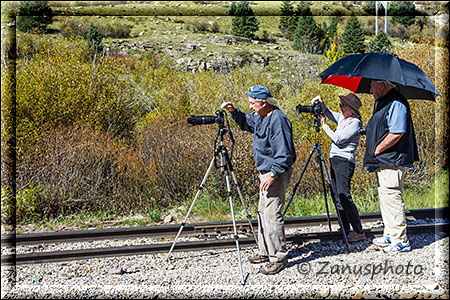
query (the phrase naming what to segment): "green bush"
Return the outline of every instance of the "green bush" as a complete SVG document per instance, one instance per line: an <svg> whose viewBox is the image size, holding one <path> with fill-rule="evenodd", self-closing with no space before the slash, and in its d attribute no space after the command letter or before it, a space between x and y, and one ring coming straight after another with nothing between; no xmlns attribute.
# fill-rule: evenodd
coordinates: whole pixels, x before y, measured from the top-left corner
<svg viewBox="0 0 450 300"><path fill-rule="evenodd" d="M47 30L47 26L52 23L53 19L53 13L47 1L21 1L19 5L19 14L17 18L17 27L19 31L25 32L29 32L33 30L37 30L39 32L44 32Z"/></svg>
<svg viewBox="0 0 450 300"><path fill-rule="evenodd" d="M389 52L389 51L392 46L392 45L389 39L384 31L380 31L373 40L369 42L367 51L368 53L379 52Z"/></svg>
<svg viewBox="0 0 450 300"><path fill-rule="evenodd" d="M42 131L51 130L59 126L68 126L87 123L94 127L98 127L117 136L125 138L131 137L134 125L144 111L140 105L131 105L139 95L129 87L129 83L124 80L122 74L127 71L123 66L108 59L97 59L94 63L89 57L84 43L53 43L46 45L33 55L29 61L19 60L17 64L17 114L18 124L17 131L19 151L25 150L30 145L40 138Z"/></svg>

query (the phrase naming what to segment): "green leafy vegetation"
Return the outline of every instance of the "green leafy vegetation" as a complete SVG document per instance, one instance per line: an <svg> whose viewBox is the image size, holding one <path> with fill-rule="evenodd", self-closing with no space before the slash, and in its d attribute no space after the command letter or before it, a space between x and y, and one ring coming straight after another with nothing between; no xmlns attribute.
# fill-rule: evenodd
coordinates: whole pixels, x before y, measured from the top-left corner
<svg viewBox="0 0 450 300"><path fill-rule="evenodd" d="M19 8L19 14L17 18L17 27L19 31L25 32L29 32L34 30L38 32L44 32L47 30L47 26L52 23L53 19L53 15L52 10L49 5L48 1L20 1Z"/></svg>

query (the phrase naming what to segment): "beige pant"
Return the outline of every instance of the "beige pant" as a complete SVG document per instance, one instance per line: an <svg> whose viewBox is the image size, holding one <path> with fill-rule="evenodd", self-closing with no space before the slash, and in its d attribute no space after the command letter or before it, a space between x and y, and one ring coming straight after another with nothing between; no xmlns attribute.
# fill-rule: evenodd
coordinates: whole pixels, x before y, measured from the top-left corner
<svg viewBox="0 0 450 300"><path fill-rule="evenodd" d="M381 167L376 172L376 177L382 218L384 225L384 237L390 237L392 243L405 242L407 241L406 228L405 207L404 200L402 196L406 171L405 167L397 166L395 167Z"/></svg>
<svg viewBox="0 0 450 300"><path fill-rule="evenodd" d="M285 259L288 253L286 246L284 219L282 215L282 210L284 205L286 190L292 174L292 167L288 172L281 174L270 187L268 191L260 191L259 196L260 196L258 210L258 244L260 255L269 256L269 260L272 262L279 262ZM271 176L269 173L259 175L261 180L267 176Z"/></svg>

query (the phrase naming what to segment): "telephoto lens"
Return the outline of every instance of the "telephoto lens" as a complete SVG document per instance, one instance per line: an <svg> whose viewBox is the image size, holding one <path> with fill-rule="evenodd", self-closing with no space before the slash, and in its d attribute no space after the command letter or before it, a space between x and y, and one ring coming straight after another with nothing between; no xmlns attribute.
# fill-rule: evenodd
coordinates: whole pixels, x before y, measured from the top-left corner
<svg viewBox="0 0 450 300"><path fill-rule="evenodd" d="M212 116L192 116L187 119L187 122L192 125L197 125L212 124L216 123L216 118L218 117Z"/></svg>
<svg viewBox="0 0 450 300"><path fill-rule="evenodd" d="M199 116L191 115L187 120L188 123L192 125L202 125L218 123L219 124L223 124L224 122L224 111L220 110L216 111L216 116Z"/></svg>

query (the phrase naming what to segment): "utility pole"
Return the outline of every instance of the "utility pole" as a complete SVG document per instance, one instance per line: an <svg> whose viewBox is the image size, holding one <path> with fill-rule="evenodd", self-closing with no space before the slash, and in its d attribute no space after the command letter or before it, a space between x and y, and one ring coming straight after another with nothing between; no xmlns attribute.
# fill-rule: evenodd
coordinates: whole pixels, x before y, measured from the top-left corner
<svg viewBox="0 0 450 300"><path fill-rule="evenodd" d="M388 28L388 1L382 1L382 5L384 6L385 10L385 34L388 35L388 30L387 32Z"/></svg>
<svg viewBox="0 0 450 300"><path fill-rule="evenodd" d="M375 16L376 14L375 21L375 37L378 33L378 1L375 1Z"/></svg>
<svg viewBox="0 0 450 300"><path fill-rule="evenodd" d="M375 35L379 34L378 33L378 13L379 3L377 2L381 2L380 4L384 7L385 11L385 19L384 30L387 36L388 32L388 1L375 1Z"/></svg>

